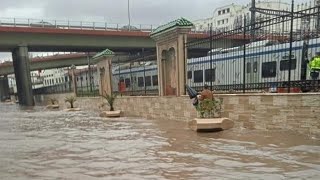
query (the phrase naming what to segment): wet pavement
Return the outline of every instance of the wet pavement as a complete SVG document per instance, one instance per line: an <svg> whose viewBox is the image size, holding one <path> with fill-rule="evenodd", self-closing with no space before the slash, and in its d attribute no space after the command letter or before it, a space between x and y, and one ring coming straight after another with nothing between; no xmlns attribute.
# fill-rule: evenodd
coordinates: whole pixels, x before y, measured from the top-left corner
<svg viewBox="0 0 320 180"><path fill-rule="evenodd" d="M281 132L277 131L265 132L242 129L236 129L215 133L197 133L190 130L185 122L177 122L164 120L151 120L135 118L104 119L99 117L97 112L70 112L45 110L41 107L37 107L32 110L24 110L15 105L0 104L0 179L89 179L213 179L320 179L320 140L312 137L307 137L289 132Z"/></svg>

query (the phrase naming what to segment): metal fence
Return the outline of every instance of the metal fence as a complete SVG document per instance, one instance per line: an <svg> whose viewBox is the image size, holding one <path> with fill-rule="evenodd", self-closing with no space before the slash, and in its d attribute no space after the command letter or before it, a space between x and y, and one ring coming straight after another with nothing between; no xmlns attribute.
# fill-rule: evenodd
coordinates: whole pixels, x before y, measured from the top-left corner
<svg viewBox="0 0 320 180"><path fill-rule="evenodd" d="M211 30L209 38L189 42L185 44L187 51L187 84L196 89L201 91L206 83L212 90L223 92L245 92L260 91L295 92L301 91L304 92L313 91L317 91L319 85L318 74L314 75L308 68L308 60L315 56L315 52L320 52L319 25L319 11L320 7L316 6L300 11L294 11L293 7L289 13L283 12L275 16L266 16L264 21L254 22L250 19L249 14L243 16L244 25L232 30L220 33L216 33Z"/></svg>
<svg viewBox="0 0 320 180"><path fill-rule="evenodd" d="M77 89L77 96L84 97L93 97L100 96L99 91L99 78L96 66L92 65L88 66L88 67L80 69L76 69L74 70L75 78Z"/></svg>
<svg viewBox="0 0 320 180"><path fill-rule="evenodd" d="M94 97L99 96L99 78L97 72L96 66L90 64L90 68L87 66L78 67L78 69L67 68L61 69L48 70L49 73L43 74L41 78L43 81L33 85L33 90L34 94L52 94L65 93L74 92L74 85L76 86L77 96L84 97ZM75 84L74 84L72 79L74 72Z"/></svg>
<svg viewBox="0 0 320 180"><path fill-rule="evenodd" d="M63 82L65 83L56 84L58 85L48 86L44 86L39 88L33 89L33 93L34 95L45 94L51 94L68 93L73 92L73 88L71 82Z"/></svg>
<svg viewBox="0 0 320 180"><path fill-rule="evenodd" d="M122 95L136 96L141 95L158 95L158 82L157 63L155 54L143 55L143 51L141 57L134 57L130 58L125 62L121 62L119 58L118 61L113 61L112 80L112 84L113 92Z"/></svg>
<svg viewBox="0 0 320 180"><path fill-rule="evenodd" d="M71 82L71 74L70 76L67 70L66 73L64 69L56 69L54 70L44 70L48 72L45 73L44 72L42 76L36 77L41 80L34 84L33 80L35 77L32 76L32 79L33 92L35 95L42 94L53 94L64 93L68 93L73 91L73 86Z"/></svg>

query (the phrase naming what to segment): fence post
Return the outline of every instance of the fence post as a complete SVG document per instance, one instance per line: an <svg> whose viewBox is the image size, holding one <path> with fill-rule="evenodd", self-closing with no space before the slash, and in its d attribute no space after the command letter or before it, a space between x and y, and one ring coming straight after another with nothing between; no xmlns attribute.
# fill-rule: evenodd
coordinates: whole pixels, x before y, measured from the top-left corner
<svg viewBox="0 0 320 180"><path fill-rule="evenodd" d="M133 92L133 84L132 71L132 65L130 61L129 63L131 64L129 65L130 71L130 88L131 90L130 95L134 95L132 94Z"/></svg>
<svg viewBox="0 0 320 180"><path fill-rule="evenodd" d="M92 75L91 71L91 67L89 53L88 51L87 54L88 68L89 78L90 92L92 92L92 86L91 73Z"/></svg>
<svg viewBox="0 0 320 180"><path fill-rule="evenodd" d="M293 17L294 11L294 0L292 0L291 8L291 12L290 16L291 20L290 29L290 40L289 55L289 65L288 80L288 93L290 93L291 83L291 71L292 59L291 55L292 57L292 49L293 33L293 25L294 15Z"/></svg>
<svg viewBox="0 0 320 180"><path fill-rule="evenodd" d="M144 48L142 48L142 54L144 69L144 92L146 96L146 75L145 70L146 72L145 63L146 65L145 61L144 52Z"/></svg>
<svg viewBox="0 0 320 180"><path fill-rule="evenodd" d="M213 91L213 77L212 79L213 75L213 71L212 73L213 65L213 55L212 51L213 47L213 39L212 24L210 27L210 51L208 52L212 52L210 54L210 77L211 75L210 79L211 77L210 86L211 91Z"/></svg>
<svg viewBox="0 0 320 180"><path fill-rule="evenodd" d="M246 81L246 43L244 42L243 49L243 93L245 93ZM244 16L243 34L244 41L247 39L246 38L246 25L247 27L246 20L246 16Z"/></svg>
<svg viewBox="0 0 320 180"><path fill-rule="evenodd" d="M318 35L320 31L320 1L316 1L316 5L317 9L316 8L317 13L316 18L316 31Z"/></svg>
<svg viewBox="0 0 320 180"><path fill-rule="evenodd" d="M118 56L118 68L119 66L118 71L119 75L118 73L119 77L118 84L118 90L122 97L122 92L119 90L121 90L120 87L120 76L121 78L120 73L120 67L121 69L120 63L120 59Z"/></svg>

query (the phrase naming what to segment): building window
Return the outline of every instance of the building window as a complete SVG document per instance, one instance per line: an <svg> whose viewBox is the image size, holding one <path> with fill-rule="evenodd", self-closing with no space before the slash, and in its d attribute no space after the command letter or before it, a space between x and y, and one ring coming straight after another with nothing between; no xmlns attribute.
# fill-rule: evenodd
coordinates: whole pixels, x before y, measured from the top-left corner
<svg viewBox="0 0 320 180"><path fill-rule="evenodd" d="M257 62L254 62L253 65L253 72L256 73L257 73L258 67Z"/></svg>
<svg viewBox="0 0 320 180"><path fill-rule="evenodd" d="M203 71L201 70L196 70L198 71L194 71L194 82L196 83L203 82Z"/></svg>
<svg viewBox="0 0 320 180"><path fill-rule="evenodd" d="M130 78L126 78L125 81L126 88L130 87Z"/></svg>
<svg viewBox="0 0 320 180"><path fill-rule="evenodd" d="M205 80L206 82L210 82L213 81L214 83L215 79L215 69L206 69L205 72Z"/></svg>
<svg viewBox="0 0 320 180"><path fill-rule="evenodd" d="M223 21L222 19L221 24L224 24L224 20Z"/></svg>
<svg viewBox="0 0 320 180"><path fill-rule="evenodd" d="M138 77L138 87L144 87L144 81L143 77Z"/></svg>
<svg viewBox="0 0 320 180"><path fill-rule="evenodd" d="M276 77L276 69L277 65L276 61L271 61L273 62L268 62L262 63L262 78L265 78Z"/></svg>
<svg viewBox="0 0 320 180"><path fill-rule="evenodd" d="M224 11L223 9L222 14L225 14L225 10Z"/></svg>
<svg viewBox="0 0 320 180"><path fill-rule="evenodd" d="M192 71L188 71L187 74L187 79L192 79Z"/></svg>
<svg viewBox="0 0 320 180"><path fill-rule="evenodd" d="M152 75L152 80L153 86L158 86L158 75L154 75L153 77Z"/></svg>
<svg viewBox="0 0 320 180"><path fill-rule="evenodd" d="M281 58L286 60L281 60L280 63L280 71L282 71L289 70L289 66L290 68L289 63L290 65L289 61L289 57L287 56L283 56L285 57ZM296 60L294 56L292 56L291 63L291 70L295 70L296 68Z"/></svg>
<svg viewBox="0 0 320 180"><path fill-rule="evenodd" d="M218 11L218 15L221 15L221 11Z"/></svg>
<svg viewBox="0 0 320 180"><path fill-rule="evenodd" d="M228 22L228 19L225 20L227 25Z"/></svg>
<svg viewBox="0 0 320 180"><path fill-rule="evenodd" d="M220 25L220 21L218 21L218 25Z"/></svg>
<svg viewBox="0 0 320 180"><path fill-rule="evenodd" d="M230 11L230 8L227 8L227 13L231 12Z"/></svg>
<svg viewBox="0 0 320 180"><path fill-rule="evenodd" d="M251 64L252 63L248 62L246 67L246 71L247 73L251 73Z"/></svg>
<svg viewBox="0 0 320 180"><path fill-rule="evenodd" d="M145 81L146 85L147 86L151 86L151 76L146 76L145 79L146 83Z"/></svg>

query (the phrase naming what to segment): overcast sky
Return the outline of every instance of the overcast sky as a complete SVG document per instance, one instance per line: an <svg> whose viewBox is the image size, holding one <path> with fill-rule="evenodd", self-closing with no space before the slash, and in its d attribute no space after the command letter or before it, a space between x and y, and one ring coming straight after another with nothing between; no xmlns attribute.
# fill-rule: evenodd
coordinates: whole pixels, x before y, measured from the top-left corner
<svg viewBox="0 0 320 180"><path fill-rule="evenodd" d="M0 0L0 18L6 17L48 19L55 19L64 20L69 19L77 21L83 20L88 21L105 21L109 23L115 23L128 24L127 4L128 0ZM204 18L211 17L215 8L233 3L245 5L252 1L250 0L130 0L130 4L131 24L150 24L157 25L162 24L180 17L184 17L188 19L193 20ZM9 58L8 53L4 54L0 52L0 62L3 57ZM296 0L296 2L306 2L310 0ZM281 0L283 2L291 2L291 0ZM280 0L271 0L277 2Z"/></svg>

